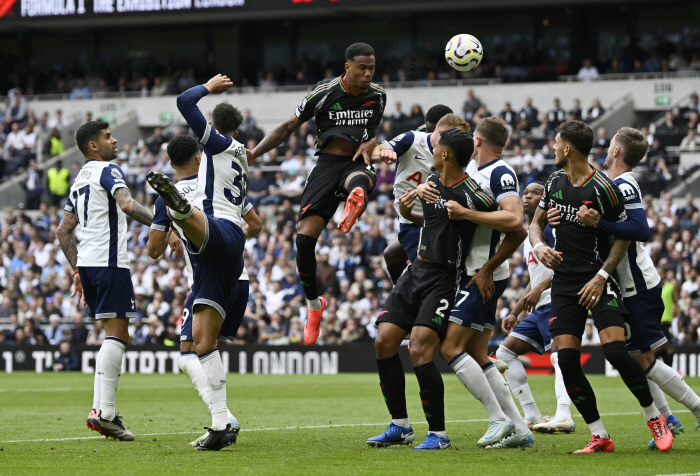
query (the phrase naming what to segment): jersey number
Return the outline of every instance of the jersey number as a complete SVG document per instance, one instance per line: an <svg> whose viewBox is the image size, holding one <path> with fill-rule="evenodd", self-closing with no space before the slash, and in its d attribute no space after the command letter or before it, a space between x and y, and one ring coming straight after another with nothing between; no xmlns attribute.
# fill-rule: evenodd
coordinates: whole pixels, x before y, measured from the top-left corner
<svg viewBox="0 0 700 476"><path fill-rule="evenodd" d="M83 212L84 218L82 225L82 227L88 227L88 208L90 192L90 187L87 185L72 193L76 210L76 214L78 217L78 200L80 195L84 195L84 202L83 206L84 208Z"/></svg>
<svg viewBox="0 0 700 476"><path fill-rule="evenodd" d="M189 316L189 309L185 308L183 311L183 317L181 327L183 327L185 323Z"/></svg>
<svg viewBox="0 0 700 476"><path fill-rule="evenodd" d="M410 176L405 180L408 181L413 181L420 185L423 183L422 178L422 173L420 172L416 172Z"/></svg>
<svg viewBox="0 0 700 476"><path fill-rule="evenodd" d="M449 306L449 302L445 299L441 299L440 304L442 304L442 306L438 307L435 312L439 316L444 318L445 317L442 311L446 310Z"/></svg>
<svg viewBox="0 0 700 476"><path fill-rule="evenodd" d="M225 188L224 193L225 197L234 205L241 205L245 197L245 192L247 180L247 175L242 173L242 169L237 162L232 162L232 167L238 174L233 181L233 186L239 191L238 196L234 196L231 189Z"/></svg>
<svg viewBox="0 0 700 476"><path fill-rule="evenodd" d="M458 292L464 296L456 302L454 307L456 307L460 305L466 300L470 293L466 291L461 290Z"/></svg>

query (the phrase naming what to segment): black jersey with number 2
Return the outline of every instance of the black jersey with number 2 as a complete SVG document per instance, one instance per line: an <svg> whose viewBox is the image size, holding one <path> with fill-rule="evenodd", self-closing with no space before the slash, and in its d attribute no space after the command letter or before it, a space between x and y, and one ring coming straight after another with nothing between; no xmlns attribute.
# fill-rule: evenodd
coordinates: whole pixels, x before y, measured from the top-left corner
<svg viewBox="0 0 700 476"><path fill-rule="evenodd" d="M381 122L386 102L386 93L381 87L374 83L357 96L350 94L341 76L332 80L318 83L311 92L306 95L302 102L295 110L296 117L304 123L315 116L318 131L315 149L320 152L327 144L340 137L356 147L362 143L373 138Z"/></svg>
<svg viewBox="0 0 700 476"><path fill-rule="evenodd" d="M436 183L439 194L438 200L431 203L422 201L424 221L421 231L418 249L418 254L423 257L439 263L447 265L449 269L462 269L466 258L466 251L468 250L477 225L469 220L450 220L446 206L447 202L452 200L469 209L480 211L495 211L499 208L495 203L479 186L470 176L466 175L452 185L445 185L440 181L438 172L432 172L426 181Z"/></svg>
<svg viewBox="0 0 700 476"><path fill-rule="evenodd" d="M597 211L603 219L613 222L621 222L627 219L621 192L616 184L605 175L595 170L591 174L580 186L573 186L565 171L561 170L552 174L547 181L539 206L546 212L550 207L559 209L561 213L561 222L556 228L556 251L562 252L562 263L556 267L553 277L553 285L558 282L560 290L568 284L577 292L596 274L608 256L612 240L610 236L584 224L576 219L576 213L582 205Z"/></svg>

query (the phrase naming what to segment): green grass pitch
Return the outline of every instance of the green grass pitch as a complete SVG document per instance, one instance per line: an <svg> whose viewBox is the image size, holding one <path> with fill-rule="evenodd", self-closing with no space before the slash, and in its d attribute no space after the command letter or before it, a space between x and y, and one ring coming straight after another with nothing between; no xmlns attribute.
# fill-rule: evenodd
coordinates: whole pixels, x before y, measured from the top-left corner
<svg viewBox="0 0 700 476"><path fill-rule="evenodd" d="M534 449L486 450L474 446L487 427L485 409L449 374L445 374L447 431L453 443L452 450L424 452L407 447L368 448L364 439L381 433L390 420L378 386L378 376L371 374L309 375L228 375L228 406L243 424L237 445L216 453L196 452L187 444L203 432L203 427L210 424L209 414L184 375L123 375L117 397L117 411L123 415L126 427L136 434L135 442L119 442L99 437L84 426L92 398L92 375L19 372L0 376L0 475L125 475L272 474L276 475L301 474L345 475L350 474L444 475L448 474L491 475L643 475L700 474L700 432L693 431L697 421L676 402L669 403L685 426L685 433L676 439L673 449L666 454L646 449L651 436L637 403L618 378L591 377L604 422L616 445L616 451L608 454L572 455L589 441L589 433L582 419L575 416L576 434L537 435ZM418 443L427 434L427 427L422 416L415 377L407 373L408 408ZM547 415L555 412L553 377L536 376L529 379L541 411ZM696 391L700 391L700 378L687 380Z"/></svg>

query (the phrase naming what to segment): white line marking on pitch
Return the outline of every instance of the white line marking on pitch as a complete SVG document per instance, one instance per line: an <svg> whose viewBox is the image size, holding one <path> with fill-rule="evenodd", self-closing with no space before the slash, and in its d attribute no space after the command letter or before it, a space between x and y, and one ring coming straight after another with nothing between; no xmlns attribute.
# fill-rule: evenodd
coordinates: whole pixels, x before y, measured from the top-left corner
<svg viewBox="0 0 700 476"><path fill-rule="evenodd" d="M79 391L92 391L94 387L73 387L71 388L43 388L36 389L32 388L28 389L0 389L0 393L23 393L30 392L34 393L39 392L56 392ZM186 385L169 386L136 387L122 387L123 391L133 390L137 391L142 390L161 389L184 388L192 388L192 385Z"/></svg>
<svg viewBox="0 0 700 476"><path fill-rule="evenodd" d="M384 426L386 422L381 423L366 423L302 426L280 427L249 429L241 429L240 432L274 431L293 430L316 429L373 426ZM18 440L0 441L0 444L9 443L42 442L67 441L94 439L104 438L101 436L90 436L88 437L75 437L48 439ZM187 432L169 432L155 433L137 434L136 437L145 436L159 436L176 435L199 434L203 432L199 431L189 431ZM469 420L449 420L445 423L467 423L486 422L490 420L486 419L471 419ZM611 413L601 414L601 416L614 416L641 415L641 412L626 412L624 413ZM415 422L411 425L418 425L427 424L427 422ZM690 410L680 410L673 413L686 413ZM700 476L700 472L688 476ZM684 476L682 475L658 475L661 476ZM580 417L580 415L572 415L576 417Z"/></svg>

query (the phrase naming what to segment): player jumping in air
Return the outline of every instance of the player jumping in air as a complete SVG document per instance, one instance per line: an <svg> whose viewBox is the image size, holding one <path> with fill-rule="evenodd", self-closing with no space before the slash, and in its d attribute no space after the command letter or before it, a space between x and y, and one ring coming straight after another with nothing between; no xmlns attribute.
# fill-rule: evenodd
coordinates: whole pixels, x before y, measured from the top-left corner
<svg viewBox="0 0 700 476"><path fill-rule="evenodd" d="M432 163L432 153L437 137L432 135L441 119L453 112L449 107L442 105L435 105L429 109L426 115L426 124L420 127L413 132L407 132L384 142L374 149L372 156L373 162L379 160L381 150L387 150L395 152L395 157L389 163L397 162L394 186L395 207L400 223L400 229L398 238L388 245L383 254L388 272L394 285L407 266L407 262L415 260L420 230L420 226L414 224L400 215L399 210L399 199L410 186L416 187L425 182L429 174ZM460 128L466 131L470 131L470 125L460 119L463 124ZM417 213L421 213L421 206L418 202L413 210ZM457 123L451 123L448 127L457 127Z"/></svg>
<svg viewBox="0 0 700 476"><path fill-rule="evenodd" d="M557 408L555 417L551 419L543 418L536 404L531 390L527 382L526 370L518 357L532 351L541 355L550 350L551 344L551 335L549 331L549 322L551 303L550 291L552 272L535 258L530 241L526 239L524 245L524 257L527 263L530 279L524 295L502 322L502 330L508 336L498 349L496 355L509 366L505 373L510 388L520 403L525 415L525 423L529 428L544 432L562 431L568 433L575 431L575 425L571 416L571 401L568 396L557 361L558 356L556 351L551 353L551 361L555 371L555 390L557 401ZM523 195L523 209L530 223L543 194L544 182L532 182L525 189ZM552 229L548 226L545 230L545 237L549 247L554 247L554 238Z"/></svg>
<svg viewBox="0 0 700 476"><path fill-rule="evenodd" d="M614 182L588 165L588 157L593 141L593 131L582 121L571 121L558 126L555 141L555 165L564 168L549 177L541 201L530 226L530 239L536 259L555 271L552 279L550 328L559 356L559 362L567 392L591 430L591 443L575 453L607 452L615 450L613 442L603 425L597 408L595 394L581 367L580 356L581 339L589 309L598 329L605 357L619 372L623 380L640 404L658 448L668 452L674 440L664 417L655 406L644 371L638 362L628 354L625 342L625 317L627 313L615 273L616 268L627 252L630 241L617 239L610 245L610 236L584 224L577 219L576 213L582 205L595 210L608 222L625 222L626 214L620 190ZM556 227L557 237L554 250L545 242L544 231L547 224L547 212L551 207L562 211L561 224Z"/></svg>
<svg viewBox="0 0 700 476"><path fill-rule="evenodd" d="M197 140L189 135L182 134L175 137L168 143L167 150L171 165L175 171L178 181L175 187L181 195L191 202L194 198L202 155L198 147ZM190 292L184 308L181 328L180 357L177 365L190 380L205 404L209 406L210 401L206 383L207 379L195 351L192 330L194 293ZM149 233L148 250L150 258L156 259L165 252L167 245L167 234L176 232L186 245L186 239L181 228L168 217L166 204L159 196L155 204L154 219ZM251 204L247 202L242 212L243 218L247 225L243 230L246 239L256 236L262 229L262 223ZM185 257L188 282L191 292L194 284L194 275L190 255L186 252ZM228 420L235 432L240 430L240 422L227 410ZM196 447L208 436L208 432L190 444ZM248 281L248 275L244 268L239 281ZM219 341L220 348L223 341ZM175 231L170 228L172 224Z"/></svg>
<svg viewBox="0 0 700 476"><path fill-rule="evenodd" d="M282 143L303 123L315 117L318 130L316 146L318 161L309 173L302 196L296 239L298 272L308 304L309 311L304 330L304 340L307 345L314 345L319 335L319 328L326 300L318 295L315 249L318 237L334 214L340 201L339 196L347 195L346 206L339 225L340 232L348 233L366 207L369 194L377 181L370 157L376 144L375 137L381 121L386 101L386 93L382 88L371 82L375 69L375 59L372 47L364 43L355 43L348 47L345 54L345 74L333 80L319 83L303 100L292 117L272 130L252 151L252 157L256 158Z"/></svg>
<svg viewBox="0 0 700 476"><path fill-rule="evenodd" d="M679 374L661 360L656 359L654 351L666 343L667 339L661 327L661 318L665 309L661 294L660 278L643 244L649 240L650 231L642 203L642 195L633 170L646 155L648 143L641 132L632 128L626 127L619 130L611 141L604 167L608 172L608 176L620 188L628 220L619 223L601 218L598 212L582 204L577 214L577 219L584 224L621 239L632 240L627 253L617 268L624 304L629 313L629 330L627 341L627 350L639 363L645 371L655 405L666 419L669 428L675 436L683 432L683 425L671 412L663 392L688 408L700 423L700 397L687 385ZM556 226L561 223L561 215L558 209L551 209L548 213L551 225ZM656 442L653 438L648 445L650 449L656 449Z"/></svg>
<svg viewBox="0 0 700 476"><path fill-rule="evenodd" d="M508 259L520 246L527 235L523 225L523 211L515 172L502 158L502 152L509 134L508 127L502 119L488 116L479 122L474 133L475 158L467 165L467 172L499 207L498 211L484 212L467 209L456 204L450 206L450 218L469 220L479 225L476 231L466 258L466 272L462 277L459 293L450 314L447 336L440 346L440 357L448 363L464 386L483 404L489 415L490 422L485 435L477 442L479 446L501 448L530 447L534 444L534 436L521 417L503 377L488 355L488 344L494 327L497 302L507 286L509 279ZM430 201L437 197L429 183L418 187L418 194Z"/></svg>
<svg viewBox="0 0 700 476"><path fill-rule="evenodd" d="M194 449L201 451L217 451L236 442L237 434L229 422L226 400L226 370L221 361L217 345L219 340L233 339L243 318L249 294L248 280L240 280L243 270L244 233L240 226L244 206L248 165L245 147L234 139L242 119L241 113L230 104L219 103L212 112L212 124L207 123L196 103L207 94L221 94L233 84L227 76L217 75L204 85L196 86L181 94L177 99L178 108L203 146L206 159L201 161L198 173L198 182L192 202L181 195L169 179L160 173L149 172L147 180L163 199L173 222L183 231L194 266L193 305L192 331L195 349L205 375L212 423L208 436Z"/></svg>
<svg viewBox="0 0 700 476"><path fill-rule="evenodd" d="M127 232L126 215L149 227L154 215L132 198L121 168L109 162L117 158L117 141L111 134L108 123L101 121L90 121L81 125L76 132L77 145L86 160L71 188L63 217L56 234L68 262L74 271L75 285L73 295L89 307L89 317L103 322L106 336L95 361L95 373L93 407L87 420L87 426L105 436L124 441L134 440L134 434L125 429L115 410L115 403L124 353L128 339L128 319L136 317L135 301L127 248ZM81 244L78 252L74 230L79 223L81 227Z"/></svg>
<svg viewBox="0 0 700 476"><path fill-rule="evenodd" d="M387 407L392 417L392 422L383 434L366 440L370 446L386 446L412 443L415 436L408 419L405 394L405 375L397 348L410 332L410 356L419 385L422 406L429 426L429 433L425 441L414 449L446 449L452 445L445 432L444 401L444 386L442 378L433 360L436 349L446 334L449 310L453 304L465 258L476 227L473 222L450 220L447 205L455 201L470 209L495 210L496 205L463 170L473 151L473 141L470 133L457 129L449 129L442 132L433 150L433 167L437 170L426 179L441 193L438 200L423 203L423 216L411 211L416 194L409 188L403 196L401 211L403 216L422 226L417 257L401 276L386 302L385 309L377 319L378 333L375 343L380 384Z"/></svg>

